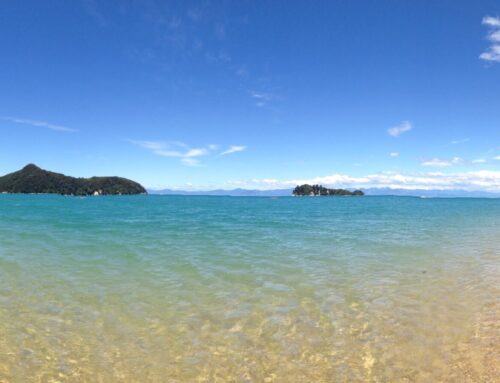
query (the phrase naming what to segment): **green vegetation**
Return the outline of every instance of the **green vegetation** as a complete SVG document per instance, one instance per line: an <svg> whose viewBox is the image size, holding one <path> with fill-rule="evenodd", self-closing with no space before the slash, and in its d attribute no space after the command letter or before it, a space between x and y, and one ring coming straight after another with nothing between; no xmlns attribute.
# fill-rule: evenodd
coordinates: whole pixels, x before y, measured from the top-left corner
<svg viewBox="0 0 500 383"><path fill-rule="evenodd" d="M365 194L360 190L356 190L352 192L348 190L344 189L329 189L324 187L320 185L316 185L302 184L304 185L296 186L293 192L293 196L361 196Z"/></svg>
<svg viewBox="0 0 500 383"><path fill-rule="evenodd" d="M49 193L67 195L97 195L142 194L147 192L140 184L124 178L116 177L106 177L78 178L70 177L65 175L44 170L31 163L19 171L8 174L0 178L0 193Z"/></svg>

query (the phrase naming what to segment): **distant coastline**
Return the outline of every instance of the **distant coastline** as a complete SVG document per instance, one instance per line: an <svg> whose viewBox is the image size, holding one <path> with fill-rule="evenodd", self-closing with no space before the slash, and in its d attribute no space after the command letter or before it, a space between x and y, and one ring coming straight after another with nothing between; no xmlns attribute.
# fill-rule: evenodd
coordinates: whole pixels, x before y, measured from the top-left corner
<svg viewBox="0 0 500 383"><path fill-rule="evenodd" d="M262 197L290 197L294 195L294 189L290 188L259 190L261 189L245 189L241 188L231 189L196 190L168 189L147 189L135 181L120 177L106 177L76 178L44 170L33 164L29 164L20 170L0 177L0 194L54 194L84 196L93 195L127 195L142 194L165 195L204 196ZM477 190L465 190L457 189L453 190L433 189L429 190L392 188L364 188L362 192L364 196L397 196L431 198L500 198L500 193ZM324 194L320 190L319 195L353 195L356 190L350 189L332 189L324 188ZM316 195L312 190L304 190L298 195ZM331 194L326 193L325 190L332 191Z"/></svg>
<svg viewBox="0 0 500 383"><path fill-rule="evenodd" d="M500 193L496 193L481 191L453 190L448 190L434 189L430 190L416 189L377 188L363 188L364 196L391 196L414 197L439 198L500 198ZM237 188L233 189L194 190L170 189L151 189L147 189L149 195L198 196L221 196L244 197L288 197L292 196L293 188L279 189L270 189L266 190Z"/></svg>

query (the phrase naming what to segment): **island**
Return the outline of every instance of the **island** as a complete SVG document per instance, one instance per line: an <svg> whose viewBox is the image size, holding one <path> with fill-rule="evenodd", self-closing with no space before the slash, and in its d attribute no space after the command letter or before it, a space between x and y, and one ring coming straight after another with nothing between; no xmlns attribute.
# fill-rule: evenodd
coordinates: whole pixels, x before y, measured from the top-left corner
<svg viewBox="0 0 500 383"><path fill-rule="evenodd" d="M332 189L326 188L321 185L314 185L304 184L299 186L299 185L294 188L293 192L293 196L363 196L364 192L360 190L351 191L344 189Z"/></svg>
<svg viewBox="0 0 500 383"><path fill-rule="evenodd" d="M53 172L42 169L32 163L20 170L0 177L0 193L12 193L55 194L81 196L96 195L124 195L145 194L147 193L144 187L138 183L128 179L119 177L106 177L76 178Z"/></svg>

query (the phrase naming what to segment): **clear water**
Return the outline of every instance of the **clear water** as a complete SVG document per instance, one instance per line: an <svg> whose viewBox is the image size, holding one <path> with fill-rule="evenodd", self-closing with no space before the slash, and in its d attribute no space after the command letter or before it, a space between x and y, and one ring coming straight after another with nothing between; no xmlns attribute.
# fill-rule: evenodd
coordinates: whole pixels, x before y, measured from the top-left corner
<svg viewBox="0 0 500 383"><path fill-rule="evenodd" d="M35 195L0 195L0 382L82 382L414 382L448 381L463 382L486 382L498 379L500 348L500 199L426 199L395 197L329 198L250 198L151 196L83 198Z"/></svg>

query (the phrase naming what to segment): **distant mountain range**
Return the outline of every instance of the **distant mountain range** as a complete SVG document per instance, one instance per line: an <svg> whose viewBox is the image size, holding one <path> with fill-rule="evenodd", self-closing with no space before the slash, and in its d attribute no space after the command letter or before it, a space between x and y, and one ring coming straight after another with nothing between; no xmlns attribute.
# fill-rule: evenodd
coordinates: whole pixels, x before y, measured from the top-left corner
<svg viewBox="0 0 500 383"><path fill-rule="evenodd" d="M410 189L373 188L372 188L363 189L364 195L373 196L391 195L394 196L408 196L434 198L440 197L444 198L463 197L488 198L500 198L500 193L496 193L480 191L454 190L432 190ZM273 197L292 196L293 188L287 189L259 190L238 188L230 190L219 189L204 191L193 191L166 189L160 190L148 189L149 194L168 195L219 196L231 196L240 197L245 196L268 197Z"/></svg>
<svg viewBox="0 0 500 383"><path fill-rule="evenodd" d="M204 191L188 191L182 190L164 189L160 190L148 189L148 194L169 195L181 195L204 196L259 196L263 197L290 196L292 195L292 189L259 190L254 190L237 188L231 190L219 189Z"/></svg>
<svg viewBox="0 0 500 383"><path fill-rule="evenodd" d="M433 198L457 198L461 197L478 198L500 198L500 193L496 193L483 191L452 190L441 190L437 189L433 190L413 189L402 189L380 188L370 188L366 189L363 189L366 195L378 196L382 195L403 196L409 196Z"/></svg>
<svg viewBox="0 0 500 383"><path fill-rule="evenodd" d="M53 172L42 169L32 163L20 170L6 175L0 178L0 193L36 193L40 194L44 193L68 195L99 195L140 194L146 193L146 190L139 184L126 178L116 177L106 177L76 178Z"/></svg>

